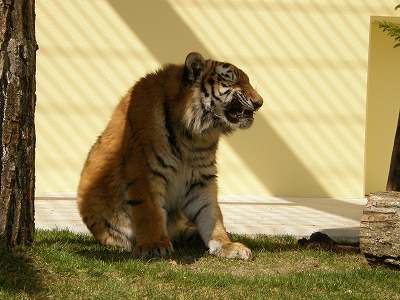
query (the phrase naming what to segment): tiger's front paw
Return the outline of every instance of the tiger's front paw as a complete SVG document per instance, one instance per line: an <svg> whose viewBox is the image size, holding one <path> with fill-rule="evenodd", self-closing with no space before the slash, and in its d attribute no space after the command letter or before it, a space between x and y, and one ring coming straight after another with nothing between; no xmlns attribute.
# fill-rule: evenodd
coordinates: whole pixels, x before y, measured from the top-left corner
<svg viewBox="0 0 400 300"><path fill-rule="evenodd" d="M157 242L145 243L137 243L133 250L133 255L136 257L164 257L169 255L173 252L173 248L172 244L168 238L164 238Z"/></svg>
<svg viewBox="0 0 400 300"><path fill-rule="evenodd" d="M221 257L232 259L240 259L247 260L251 258L252 256L251 250L244 245L240 243L236 242L230 242L225 244L221 244L220 242L215 240L211 240L209 243L209 253L216 256Z"/></svg>

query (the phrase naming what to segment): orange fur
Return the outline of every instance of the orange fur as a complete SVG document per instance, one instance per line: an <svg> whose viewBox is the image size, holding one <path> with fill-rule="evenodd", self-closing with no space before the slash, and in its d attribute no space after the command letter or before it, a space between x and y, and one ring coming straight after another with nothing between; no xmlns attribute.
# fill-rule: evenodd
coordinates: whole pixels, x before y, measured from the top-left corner
<svg viewBox="0 0 400 300"><path fill-rule="evenodd" d="M236 112L233 108L229 117L236 122L231 129L228 121L213 120L222 117L222 107L229 107L229 103L218 104L221 108L207 108L214 113L204 114L202 120L196 115L202 113L202 108L196 106L200 98L205 104L216 99L204 97L218 89L221 96L225 85L230 85L229 89L241 89L242 103L246 104L245 99L251 99L249 106L255 105L254 111L262 104L262 100L248 82L248 76L234 66L223 68L221 63L203 60L201 56L196 54L189 54L185 66L170 65L139 80L117 106L106 128L90 151L82 171L78 191L78 207L83 220L96 239L102 244L117 245L130 249L135 241L134 255L164 255L173 250L171 240L189 224L197 226L204 241L209 247L212 254L230 257L249 249L230 242L223 225L222 216L217 201L215 154L220 135L230 131L243 123L243 128L252 123L244 117L245 112L250 115L249 110ZM215 75L217 65L223 71L234 69L234 81L208 80ZM172 211L180 217L173 221L169 216ZM210 249L216 242L219 247ZM193 220L193 224L188 221L191 216Z"/></svg>

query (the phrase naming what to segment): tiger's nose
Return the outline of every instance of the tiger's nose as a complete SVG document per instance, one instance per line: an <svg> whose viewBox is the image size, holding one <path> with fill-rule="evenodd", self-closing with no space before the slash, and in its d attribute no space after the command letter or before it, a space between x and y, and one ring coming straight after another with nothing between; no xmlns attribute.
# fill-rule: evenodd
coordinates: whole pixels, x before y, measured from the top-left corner
<svg viewBox="0 0 400 300"><path fill-rule="evenodd" d="M257 100L257 102L253 101L252 102L254 110L255 111L256 111L262 106L263 102L262 98L261 100Z"/></svg>
<svg viewBox="0 0 400 300"><path fill-rule="evenodd" d="M251 101L253 106L253 110L256 111L263 105L263 98L257 94L256 96L251 98Z"/></svg>

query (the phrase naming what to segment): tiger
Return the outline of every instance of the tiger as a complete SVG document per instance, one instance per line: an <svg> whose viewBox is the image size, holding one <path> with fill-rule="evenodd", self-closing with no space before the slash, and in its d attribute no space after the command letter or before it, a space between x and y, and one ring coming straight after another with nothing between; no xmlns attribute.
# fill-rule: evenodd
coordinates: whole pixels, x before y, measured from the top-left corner
<svg viewBox="0 0 400 300"><path fill-rule="evenodd" d="M169 64L138 80L117 105L105 129L90 150L81 172L77 195L77 203L81 218L99 244L117 246L127 249L136 257L166 257L174 251L173 242L185 235L198 234L210 254L214 256L247 260L252 256L251 250L240 242L232 242L224 226L222 214L217 199L217 176L216 153L221 136L230 134L237 129L246 129L252 125L255 112L263 105L263 99L252 86L246 73L230 63L206 59L195 51L187 55L184 64Z"/></svg>

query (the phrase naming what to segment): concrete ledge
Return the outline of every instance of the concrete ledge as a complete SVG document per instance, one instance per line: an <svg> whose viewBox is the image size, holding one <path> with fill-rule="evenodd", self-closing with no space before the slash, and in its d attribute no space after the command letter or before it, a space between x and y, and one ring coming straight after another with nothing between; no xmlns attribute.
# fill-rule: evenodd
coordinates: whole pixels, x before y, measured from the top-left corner
<svg viewBox="0 0 400 300"><path fill-rule="evenodd" d="M247 195L249 196L225 196L220 199L220 204L226 228L230 232L244 234L291 235L298 237L305 237L316 231L322 231L335 240L357 241L359 232L359 222L366 199L288 198ZM36 227L45 229L62 228L67 228L72 231L88 233L87 229L81 220L76 205L74 194L67 195L44 195L36 197L35 204L35 213Z"/></svg>

